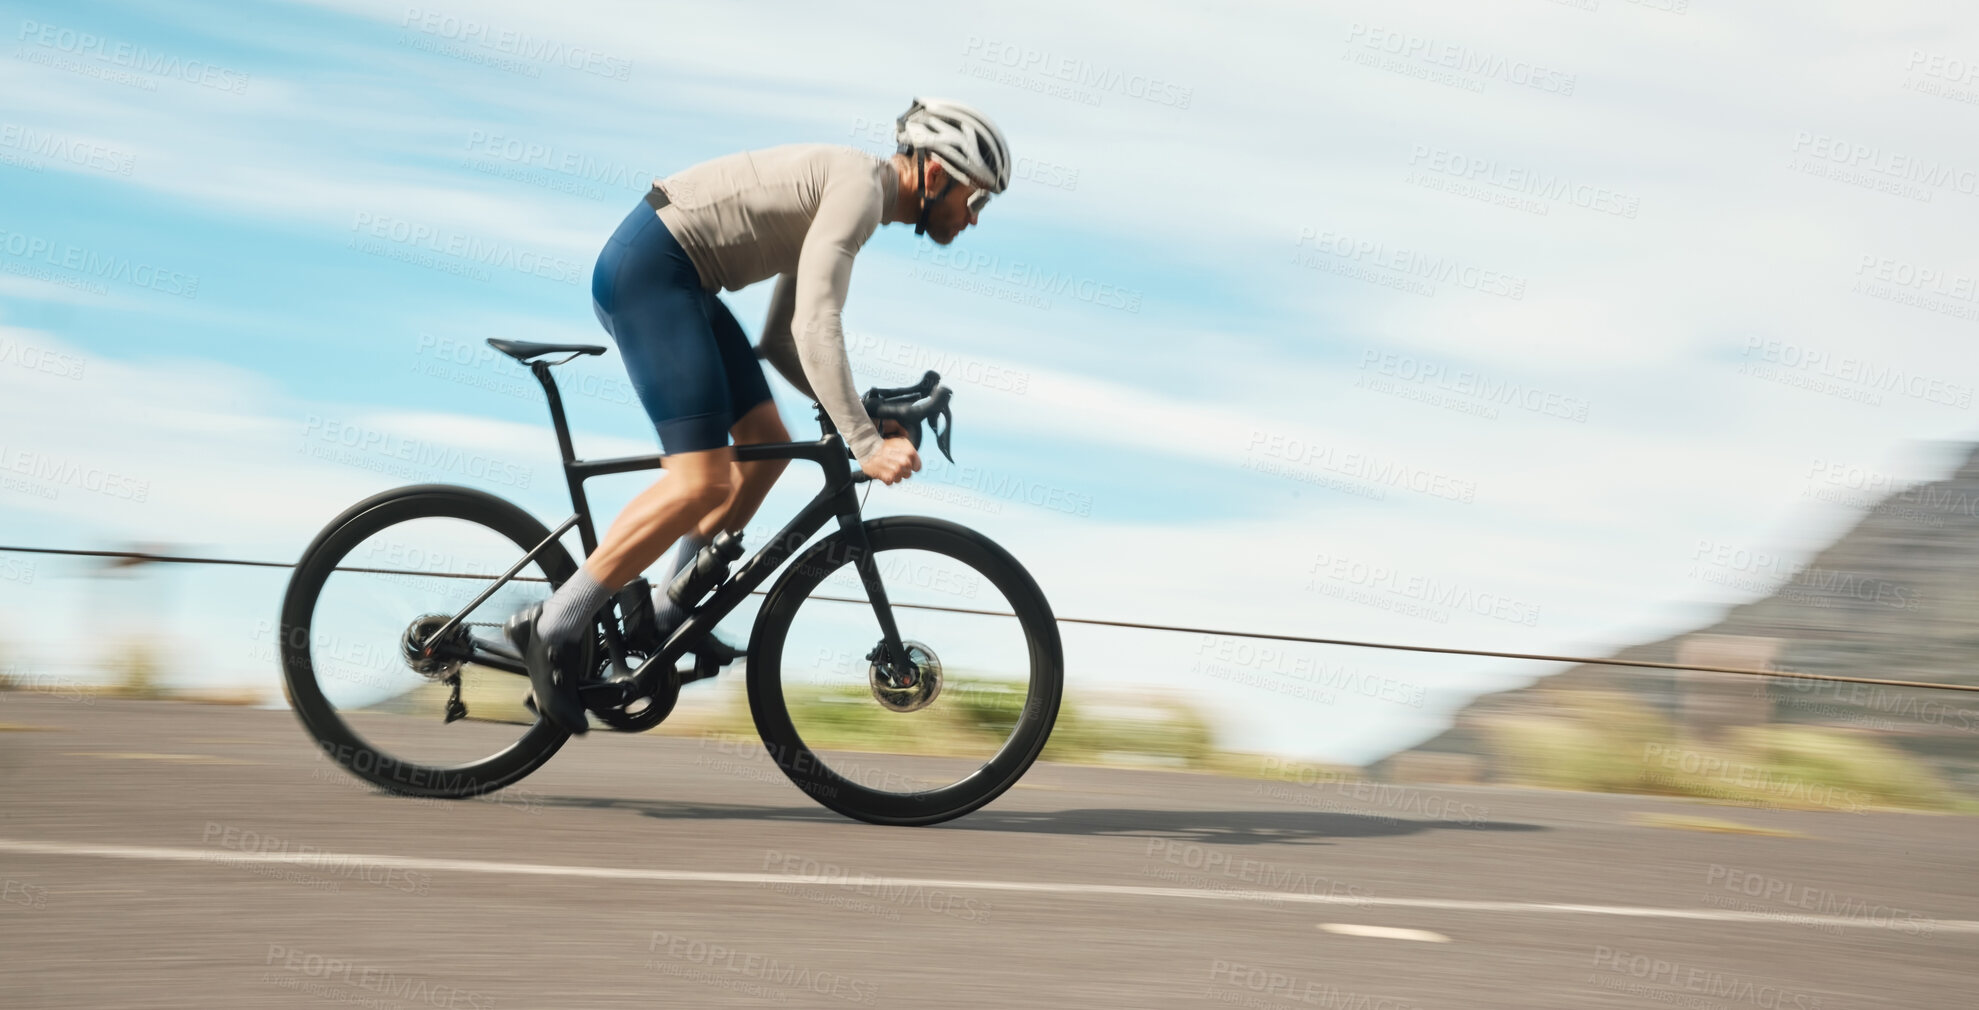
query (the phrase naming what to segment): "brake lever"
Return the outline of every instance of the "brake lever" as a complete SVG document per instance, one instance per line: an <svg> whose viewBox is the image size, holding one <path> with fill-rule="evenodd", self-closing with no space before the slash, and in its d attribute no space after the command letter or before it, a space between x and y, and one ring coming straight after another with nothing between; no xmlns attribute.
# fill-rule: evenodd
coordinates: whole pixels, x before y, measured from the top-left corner
<svg viewBox="0 0 1979 1010"><path fill-rule="evenodd" d="M872 416L887 404L920 398L915 393L934 396L939 404L933 413L916 420L911 426L902 421L896 422L917 453L922 447L922 426L924 422L935 431L937 444L944 457L954 463L950 443L952 424L952 413L948 400L950 392L946 387L939 386L937 373L931 370L924 376L921 386L933 388L922 389L917 386L906 391L874 389L868 391L861 400L868 415Z"/></svg>
<svg viewBox="0 0 1979 1010"><path fill-rule="evenodd" d="M935 429L936 443L943 455L952 463L954 462L950 449L950 438L952 431L952 415L950 407L944 404L936 415L930 416L927 420L928 425ZM935 417L941 418L942 424L936 426Z"/></svg>

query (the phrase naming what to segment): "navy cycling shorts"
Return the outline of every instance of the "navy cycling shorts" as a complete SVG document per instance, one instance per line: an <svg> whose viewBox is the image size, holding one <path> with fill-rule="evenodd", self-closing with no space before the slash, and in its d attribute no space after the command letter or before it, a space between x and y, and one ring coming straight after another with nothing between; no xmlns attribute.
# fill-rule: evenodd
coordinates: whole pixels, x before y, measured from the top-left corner
<svg viewBox="0 0 1979 1010"><path fill-rule="evenodd" d="M696 267L652 207L642 199L619 226L602 251L594 269L592 288L596 316L616 343L633 386L654 425L665 455L701 451L728 446L731 426L748 411L771 397L767 380L748 339L726 305L711 291L704 290Z"/></svg>

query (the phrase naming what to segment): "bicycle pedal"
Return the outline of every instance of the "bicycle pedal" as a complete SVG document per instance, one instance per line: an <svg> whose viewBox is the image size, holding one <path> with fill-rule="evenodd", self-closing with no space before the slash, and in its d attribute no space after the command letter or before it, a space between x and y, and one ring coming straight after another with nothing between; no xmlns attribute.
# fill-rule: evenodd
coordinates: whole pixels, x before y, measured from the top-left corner
<svg viewBox="0 0 1979 1010"><path fill-rule="evenodd" d="M691 670L676 670L676 681L681 684L715 677L726 667L743 656L744 652L728 645L711 634L691 650L694 660Z"/></svg>

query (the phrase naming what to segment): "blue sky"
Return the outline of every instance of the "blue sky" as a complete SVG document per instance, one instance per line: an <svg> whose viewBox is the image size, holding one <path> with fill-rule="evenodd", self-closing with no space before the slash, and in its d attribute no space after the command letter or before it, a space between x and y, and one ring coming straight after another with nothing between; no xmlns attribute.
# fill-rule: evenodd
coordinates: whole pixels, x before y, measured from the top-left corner
<svg viewBox="0 0 1979 1010"><path fill-rule="evenodd" d="M874 493L872 511L943 514L983 529L1026 560L1061 614L1529 651L1598 650L1693 625L1766 589L1764 575L1710 561L1719 545L1785 557L1812 549L1852 520L1844 492L1938 476L1951 459L1937 443L1974 437L1974 209L1979 206L1979 34L1955 5L1658 5L1471 4L1001 5L901 13L877 6L323 3L15 5L0 73L0 452L29 472L0 485L5 542L92 547L154 541L244 558L292 558L342 506L405 480L313 459L297 448L335 424L456 448L528 478L484 485L548 516L562 514L544 405L523 370L479 346L487 336L608 343L587 303L591 260L650 178L731 151L806 140L884 149L887 123L916 93L972 100L998 118L1021 161L1016 182L955 245L937 254L906 227L882 228L859 258L846 320L860 384L889 384L941 366L957 389L957 467L933 460L915 488ZM1066 629L1075 691L1169 691L1211 710L1231 745L1361 761L1430 734L1470 696L1546 672L1545 667L1316 648L1284 656L1424 691L1317 701L1204 675L1206 659L1273 676L1269 660L1193 636ZM0 663L85 678L106 623L171 643L173 675L190 683L275 684L252 644L280 595L282 576L245 570L171 570L110 588L71 561L0 568ZM650 452L651 432L613 354L559 369L582 455ZM753 333L766 286L724 296ZM966 493L985 487L1036 489L1049 508ZM1420 586L1495 605L1422 609ZM601 511L637 492L636 477L595 485ZM768 507L790 509L811 487L793 478ZM809 412L778 382L787 417L801 433Z"/></svg>

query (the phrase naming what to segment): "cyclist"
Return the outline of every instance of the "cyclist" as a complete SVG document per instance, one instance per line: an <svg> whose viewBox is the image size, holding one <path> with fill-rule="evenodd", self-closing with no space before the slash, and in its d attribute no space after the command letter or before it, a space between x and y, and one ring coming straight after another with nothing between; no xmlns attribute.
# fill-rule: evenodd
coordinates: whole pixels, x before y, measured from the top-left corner
<svg viewBox="0 0 1979 1010"><path fill-rule="evenodd" d="M847 358L840 321L855 256L880 224L915 221L915 233L948 245L1008 183L1012 163L1003 135L986 115L960 102L917 98L896 122L897 152L888 159L837 145L795 144L720 157L656 182L607 242L595 266L592 287L596 316L614 340L663 447L665 476L632 500L576 574L549 598L510 617L505 631L526 659L538 708L549 720L578 735L588 728L576 684L587 674L570 663L605 602L679 541L653 596L663 634L685 617L663 588L717 533L743 529L788 461L736 463L731 444L789 441L756 356L766 358L794 387L822 404L866 475L890 485L921 469L918 453L902 432L884 438L861 406ZM776 276L757 354L716 291L734 291Z"/></svg>

